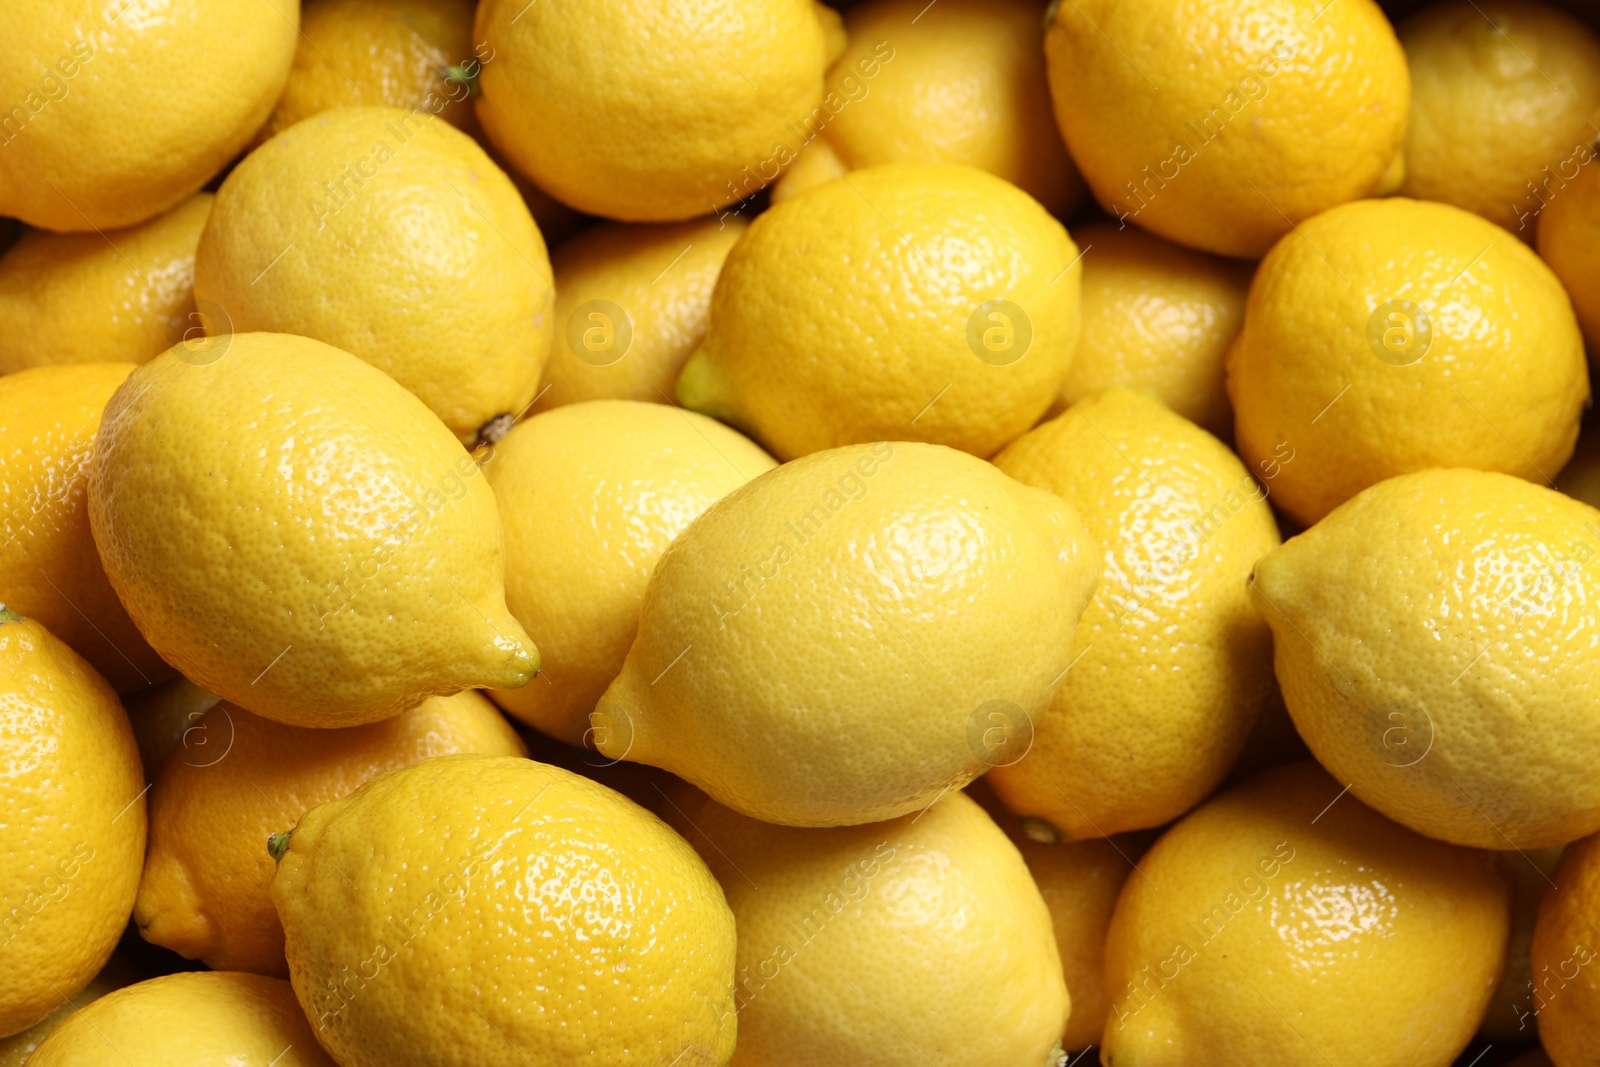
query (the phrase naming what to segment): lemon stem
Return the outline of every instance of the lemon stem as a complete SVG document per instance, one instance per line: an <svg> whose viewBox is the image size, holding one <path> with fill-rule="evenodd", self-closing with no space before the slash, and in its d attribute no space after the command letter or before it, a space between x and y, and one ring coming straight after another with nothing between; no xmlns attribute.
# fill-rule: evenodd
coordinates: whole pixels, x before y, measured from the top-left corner
<svg viewBox="0 0 1600 1067"><path fill-rule="evenodd" d="M481 71L481 64L474 61L470 64L456 64L446 67L443 73L444 79L448 83L465 87L468 91L468 98L476 98L482 94L479 84L479 75Z"/></svg>
<svg viewBox="0 0 1600 1067"><path fill-rule="evenodd" d="M267 849L275 863L280 861L289 848L290 840L294 831L287 831L270 834L268 838Z"/></svg>
<svg viewBox="0 0 1600 1067"><path fill-rule="evenodd" d="M0 624L23 621L24 616L4 605L0 603Z"/></svg>

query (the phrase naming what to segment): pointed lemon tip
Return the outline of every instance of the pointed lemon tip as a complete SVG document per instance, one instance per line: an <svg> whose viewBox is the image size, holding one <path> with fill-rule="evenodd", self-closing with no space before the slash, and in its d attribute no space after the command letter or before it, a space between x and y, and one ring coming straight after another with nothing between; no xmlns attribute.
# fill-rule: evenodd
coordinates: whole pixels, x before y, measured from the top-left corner
<svg viewBox="0 0 1600 1067"><path fill-rule="evenodd" d="M736 408L723 376L714 364L705 347L701 347L689 358L679 376L675 388L676 400L686 408L732 424L739 423Z"/></svg>

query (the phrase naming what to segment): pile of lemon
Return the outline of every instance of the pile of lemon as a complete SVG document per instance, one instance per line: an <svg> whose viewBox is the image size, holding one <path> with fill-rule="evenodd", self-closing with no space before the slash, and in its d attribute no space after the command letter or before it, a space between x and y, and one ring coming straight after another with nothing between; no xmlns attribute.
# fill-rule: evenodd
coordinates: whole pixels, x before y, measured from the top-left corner
<svg viewBox="0 0 1600 1067"><path fill-rule="evenodd" d="M3 0L0 19L0 1067L1280 1067L1600 1066L1600 427L1583 429L1600 342L1600 20L1555 0L855 0Z"/></svg>

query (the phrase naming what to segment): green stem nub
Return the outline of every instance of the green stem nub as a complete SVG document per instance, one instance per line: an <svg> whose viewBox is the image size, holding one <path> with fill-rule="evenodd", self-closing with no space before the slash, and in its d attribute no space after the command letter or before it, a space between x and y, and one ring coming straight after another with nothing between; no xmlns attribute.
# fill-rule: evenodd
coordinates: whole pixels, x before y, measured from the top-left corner
<svg viewBox="0 0 1600 1067"><path fill-rule="evenodd" d="M23 621L25 617L0 602L0 624Z"/></svg>
<svg viewBox="0 0 1600 1067"><path fill-rule="evenodd" d="M268 838L267 849L275 863L280 861L289 848L290 841L294 831L287 831L270 834Z"/></svg>
<svg viewBox="0 0 1600 1067"><path fill-rule="evenodd" d="M1053 825L1042 819L1034 817L1024 817L1020 819L1022 832L1030 840L1037 843L1051 845L1059 843L1061 839L1061 835Z"/></svg>
<svg viewBox="0 0 1600 1067"><path fill-rule="evenodd" d="M468 98L477 98L482 94L478 79L482 68L479 62L473 60L463 64L455 64L445 68L443 74L444 79L447 83L465 87L468 93Z"/></svg>

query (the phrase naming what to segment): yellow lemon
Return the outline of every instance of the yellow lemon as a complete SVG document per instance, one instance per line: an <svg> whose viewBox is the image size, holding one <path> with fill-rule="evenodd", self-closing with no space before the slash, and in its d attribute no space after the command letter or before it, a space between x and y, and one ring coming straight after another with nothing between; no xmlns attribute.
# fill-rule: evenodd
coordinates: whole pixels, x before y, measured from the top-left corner
<svg viewBox="0 0 1600 1067"><path fill-rule="evenodd" d="M1372 0L1240 0L1225 4L1197 5L1184 0L1078 0L1056 5L1045 42L1051 89L1062 134L1089 186L1108 213L1188 246L1226 255L1258 257L1298 222L1333 206L1377 193L1401 146L1410 95L1405 56L1381 8Z"/></svg>
<svg viewBox="0 0 1600 1067"><path fill-rule="evenodd" d="M1531 945L1531 987L1524 999L1523 1009L1536 1019L1539 1039L1556 1067L1589 1067L1600 1062L1600 981L1595 976L1600 967L1600 874L1600 838L1590 836L1567 847L1539 906Z"/></svg>
<svg viewBox="0 0 1600 1067"><path fill-rule="evenodd" d="M168 681L124 696L123 700L139 749L142 763L152 779L171 752L180 747L217 745L213 752L225 747L225 740L210 736L203 730L194 730L204 715L219 703L220 698L179 675Z"/></svg>
<svg viewBox="0 0 1600 1067"><path fill-rule="evenodd" d="M799 124L821 106L828 40L813 0L689 0L667 5L648 0L541 0L484 0L478 8L474 34L495 56L483 64L477 113L491 140L519 170L557 198L585 212L628 221L678 221L703 215L749 196L773 180L803 144Z"/></svg>
<svg viewBox="0 0 1600 1067"><path fill-rule="evenodd" d="M1511 890L1502 872L1484 854L1421 837L1366 808L1313 763L1274 768L1207 802L1163 834L1125 884L1108 933L1105 977L1114 997L1100 1052L1105 1067L1207 1067L1245 1062L1301 1067L1339 1062L1384 1067L1447 1067L1469 1041L1499 977L1507 936Z"/></svg>
<svg viewBox="0 0 1600 1067"><path fill-rule="evenodd" d="M300 34L287 82L257 140L264 141L314 114L340 107L381 106L420 110L443 118L455 126L471 130L476 126L470 94L484 57L475 51L472 35L474 0L305 0Z"/></svg>
<svg viewBox="0 0 1600 1067"><path fill-rule="evenodd" d="M1539 253L1563 284L1571 298L1579 322L1592 352L1600 359L1600 159L1600 149L1591 146L1576 177L1551 195L1540 214L1537 232L1537 246Z"/></svg>
<svg viewBox="0 0 1600 1067"><path fill-rule="evenodd" d="M1266 256L1253 279L1242 330L1229 350L1227 374L1239 453L1253 466L1288 448L1296 455L1272 486L1279 506L1299 523L1310 524L1366 487L1399 474L1439 466L1466 466L1546 482L1571 454L1589 385L1581 337L1569 302L1555 277L1530 249L1501 228L1449 205L1397 198L1350 203L1308 220Z"/></svg>
<svg viewBox="0 0 1600 1067"><path fill-rule="evenodd" d="M947 790L961 788L990 766L1026 750L1032 720L1049 702L1073 656L1073 632L1100 574L1094 546L1077 514L1055 495L1014 482L987 463L948 448L901 442L839 448L783 465L724 497L679 535L657 564L643 602L637 639L595 712L594 744L606 755L662 766L747 816L789 825L829 826L879 821L922 809Z"/></svg>
<svg viewBox="0 0 1600 1067"><path fill-rule="evenodd" d="M546 248L526 206L510 180L469 137L426 112L385 108L341 108L312 116L251 153L225 180L196 254L195 297L216 307L214 333L268 331L313 337L363 358L415 393L463 442L472 443L491 418L520 412L533 400L551 338L552 282Z"/></svg>
<svg viewBox="0 0 1600 1067"><path fill-rule="evenodd" d="M0 844L7 858L0 881L0 1037L27 1030L85 987L107 962L125 926L137 888L146 835L144 781L133 736L115 693L85 661L38 623L0 605L0 739L6 788L0 796Z"/></svg>
<svg viewBox="0 0 1600 1067"><path fill-rule="evenodd" d="M189 972L172 974L125 987L94 1002L58 1027L28 1062L33 1067L127 1067L131 1064L161 1064L165 1067L208 1067L215 1064L270 1064L274 1067L336 1067L315 1039L287 981L237 972Z"/></svg>
<svg viewBox="0 0 1600 1067"><path fill-rule="evenodd" d="M1017 850L973 800L957 791L921 812L876 825L820 829L773 827L736 813L690 790L672 793L665 817L692 841L723 886L739 932L733 1009L739 1014L739 1039L731 1067L895 1067L915 1063L952 1067L1054 1067L1070 1002L1046 906Z"/></svg>
<svg viewBox="0 0 1600 1067"><path fill-rule="evenodd" d="M503 538L492 493L469 455L418 399L357 358L311 339L273 334L238 334L177 347L136 370L113 397L100 427L89 493L90 523L112 586L152 645L196 684L258 714L293 725L344 727L391 717L431 696L476 686L524 685L538 670L537 652L503 604Z"/></svg>
<svg viewBox="0 0 1600 1067"><path fill-rule="evenodd" d="M526 756L527 749L492 704L475 691L435 698L383 722L337 730L313 730L274 723L229 704L218 705L187 731L181 751L156 773L149 800L150 846L133 915L147 940L222 970L236 970L287 977L282 928L269 895L274 866L263 845L268 836L317 805L345 796L370 777L434 756L460 752Z"/></svg>
<svg viewBox="0 0 1600 1067"><path fill-rule="evenodd" d="M107 964L95 978L77 994L31 1028L7 1038L0 1038L0 1067L22 1067L48 1034L81 1008L118 989L141 980L143 976L121 955L113 954Z"/></svg>
<svg viewBox="0 0 1600 1067"><path fill-rule="evenodd" d="M0 142L6 161L0 172L0 213L61 233L128 227L171 209L195 192L244 147L268 115L287 78L299 24L298 0L150 0L135 7L92 0L11 0L0 15Z"/></svg>
<svg viewBox="0 0 1600 1067"><path fill-rule="evenodd" d="M1044 60L1040 6L1032 0L946 0L932 7L924 0L869 0L850 9L846 22L849 43L829 69L822 111L801 126L809 138L802 159L819 145L846 170L897 162L966 164L983 169L1017 185L1059 217L1069 217L1083 199L1084 185L1060 138L1052 114ZM787 172L773 195L781 199L811 186L820 166Z"/></svg>
<svg viewBox="0 0 1600 1067"><path fill-rule="evenodd" d="M35 368L0 377L0 528L5 533L0 555L0 602L34 619L83 656L119 691L135 690L168 678L172 673L141 636L108 582L94 543L88 511L89 469L102 412L108 400L134 369L130 363L89 363Z"/></svg>
<svg viewBox="0 0 1600 1067"><path fill-rule="evenodd" d="M737 432L696 413L630 401L595 401L553 409L522 422L497 444L483 471L495 493L506 534L506 604L541 649L541 679L519 689L493 691L492 697L517 718L573 746L586 744L594 705L621 669L638 627L639 611L653 567L674 538L719 498L775 466L777 462Z"/></svg>
<svg viewBox="0 0 1600 1067"><path fill-rule="evenodd" d="M714 291L709 332L678 381L677 397L687 406L746 428L782 460L841 445L887 439L927 441L987 456L1038 421L1067 372L1078 340L1080 279L1077 250L1065 229L1035 201L1007 182L967 166L894 164L859 170L763 212L731 252Z"/></svg>
<svg viewBox="0 0 1600 1067"><path fill-rule="evenodd" d="M194 254L214 197L199 193L165 214L127 229L101 234L58 234L30 230L0 261L0 375L39 365L96 362L146 362L181 340L190 331L203 332L193 301Z"/></svg>
<svg viewBox="0 0 1600 1067"><path fill-rule="evenodd" d="M1232 415L1223 378L1227 348L1241 327L1252 269L1247 265L1187 249L1131 226L1099 221L1074 230L1073 239L1083 250L1082 331L1076 353L1051 410L1055 412L1113 385L1150 389L1176 413L1227 440L1232 436Z"/></svg>
<svg viewBox="0 0 1600 1067"><path fill-rule="evenodd" d="M1485 217L1530 242L1542 203L1593 157L1592 145L1600 130L1600 37L1575 17L1537 0L1444 0L1409 17L1398 27L1413 83L1405 141L1405 195L1448 203Z"/></svg>
<svg viewBox="0 0 1600 1067"><path fill-rule="evenodd" d="M612 791L560 769L516 757L440 756L375 778L342 800L314 807L275 848L282 856L271 890L286 932L291 981L320 1041L344 1067L424 1062L442 1067L524 1067L528 1064L623 1063L726 1065L735 1045L733 917L714 877L686 842L654 816Z"/></svg>
<svg viewBox="0 0 1600 1067"><path fill-rule="evenodd" d="M1537 1033L1531 962L1531 947L1536 917L1547 887L1551 885L1563 850L1562 845L1525 852L1501 852L1496 856L1511 875L1514 888L1513 908L1503 976L1491 1000L1489 1008L1479 1028L1479 1036L1484 1040L1502 1044L1511 1044L1535 1037Z"/></svg>
<svg viewBox="0 0 1600 1067"><path fill-rule="evenodd" d="M589 229L562 244L552 256L556 292L552 344L536 411L589 400L620 399L672 404L675 383L685 361L704 339L713 288L728 254L747 226L740 218L668 224L605 223Z"/></svg>
<svg viewBox="0 0 1600 1067"><path fill-rule="evenodd" d="M1600 782L1588 770L1600 756L1600 694L1593 686L1598 655L1587 635L1600 621L1595 595L1600 564L1600 512L1554 491L1502 474L1455 469L1426 471L1391 479L1364 492L1257 563L1251 582L1258 609L1274 630L1277 677L1298 730L1320 762L1368 805L1428 836L1484 848L1529 849L1559 844L1600 829Z"/></svg>
<svg viewBox="0 0 1600 1067"><path fill-rule="evenodd" d="M996 766L988 779L1008 807L1022 815L1043 818L1072 840L1161 825L1188 810L1216 787L1235 762L1254 723L1274 695L1270 630L1253 612L1245 584L1254 562L1280 542L1264 488L1224 445L1149 396L1122 388L1094 396L1013 442L994 459L1000 469L1023 483L1054 492L1072 506L1101 550L1102 579L1072 642L1080 650L1053 702L1037 719L1030 751Z"/></svg>

